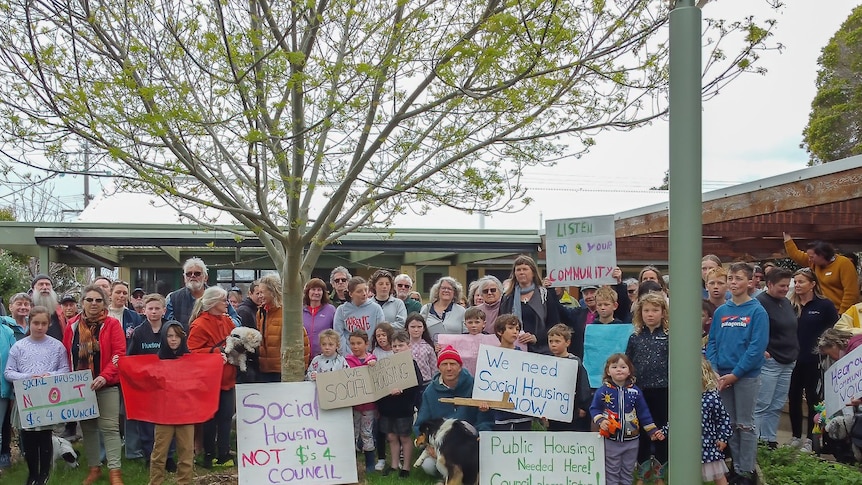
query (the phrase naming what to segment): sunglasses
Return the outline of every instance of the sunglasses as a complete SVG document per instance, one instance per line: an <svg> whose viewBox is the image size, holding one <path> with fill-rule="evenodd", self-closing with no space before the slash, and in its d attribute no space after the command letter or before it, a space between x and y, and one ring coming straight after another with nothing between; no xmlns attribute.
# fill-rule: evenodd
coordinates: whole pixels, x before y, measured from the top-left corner
<svg viewBox="0 0 862 485"><path fill-rule="evenodd" d="M633 294L637 293L638 290L637 289L633 289L631 290L627 290L628 294Z"/></svg>
<svg viewBox="0 0 862 485"><path fill-rule="evenodd" d="M409 288L413 285L408 284L400 283L395 285L399 288Z"/></svg>
<svg viewBox="0 0 862 485"><path fill-rule="evenodd" d="M202 276L203 273L200 271L188 271L190 272L186 272L185 275L187 277L198 277Z"/></svg>
<svg viewBox="0 0 862 485"><path fill-rule="evenodd" d="M103 303L104 299L100 298L95 298L87 297L82 299L85 300L83 301L90 303Z"/></svg>
<svg viewBox="0 0 862 485"><path fill-rule="evenodd" d="M332 281L335 283L345 283L349 280L345 278L337 278Z"/></svg>
<svg viewBox="0 0 862 485"><path fill-rule="evenodd" d="M497 292L497 288L491 287L492 288L487 288L482 290L482 293L485 294L493 294Z"/></svg>

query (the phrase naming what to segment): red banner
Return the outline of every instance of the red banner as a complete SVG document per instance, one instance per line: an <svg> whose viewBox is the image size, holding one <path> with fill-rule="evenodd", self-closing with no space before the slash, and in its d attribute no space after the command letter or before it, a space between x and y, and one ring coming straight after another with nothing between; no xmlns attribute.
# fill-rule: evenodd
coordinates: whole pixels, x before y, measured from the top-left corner
<svg viewBox="0 0 862 485"><path fill-rule="evenodd" d="M213 417L218 407L223 360L219 353L212 354L188 354L176 359L160 359L155 355L122 356L118 362L127 418L159 424L172 425L202 423Z"/></svg>

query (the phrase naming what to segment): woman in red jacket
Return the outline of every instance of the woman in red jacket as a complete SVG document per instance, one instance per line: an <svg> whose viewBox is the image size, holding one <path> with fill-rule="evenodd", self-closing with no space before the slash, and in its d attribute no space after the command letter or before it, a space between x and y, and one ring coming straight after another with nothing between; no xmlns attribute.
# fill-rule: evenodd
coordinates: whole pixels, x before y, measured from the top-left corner
<svg viewBox="0 0 862 485"><path fill-rule="evenodd" d="M99 480L102 474L100 460L100 431L103 438L111 485L122 485L121 468L121 455L122 443L119 432L120 395L119 390L119 370L113 358L126 354L126 340L121 324L117 319L109 316L106 307L108 297L102 288L92 285L83 288L81 304L83 310L79 319L65 328L64 335L64 344L70 356L71 368L75 370L91 370L93 377L91 386L96 393L100 416L92 419L80 421L84 442L84 449L89 467L89 473L82 485L90 485Z"/></svg>
<svg viewBox="0 0 862 485"><path fill-rule="evenodd" d="M228 307L227 292L221 287L213 286L206 289L201 298L196 301L190 318L191 322L188 339L189 350L194 353L209 353L222 352L227 338L236 326L228 315ZM234 413L235 397L236 367L227 363L225 358L222 375L218 408L215 415L203 425L203 442L205 455L201 465L205 468L211 468L215 459L218 466L233 466L234 463L230 453L231 449L230 437L232 417Z"/></svg>

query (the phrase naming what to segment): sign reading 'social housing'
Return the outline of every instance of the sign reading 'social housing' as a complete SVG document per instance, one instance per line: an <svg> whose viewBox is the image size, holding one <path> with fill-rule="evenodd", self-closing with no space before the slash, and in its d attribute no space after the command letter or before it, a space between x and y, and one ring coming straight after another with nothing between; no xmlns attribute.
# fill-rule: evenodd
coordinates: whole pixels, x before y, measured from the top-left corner
<svg viewBox="0 0 862 485"><path fill-rule="evenodd" d="M617 266L614 220L613 216L597 216L585 218L549 220L546 223L546 251L547 275L553 286L562 286L592 284L615 284L616 282L611 276L612 269Z"/></svg>
<svg viewBox="0 0 862 485"><path fill-rule="evenodd" d="M26 429L52 425L65 422L71 422L96 418L99 414L95 393L90 387L92 383L92 371L86 370L40 377L36 377L14 381L15 394L22 427Z"/></svg>
<svg viewBox="0 0 862 485"><path fill-rule="evenodd" d="M352 412L350 408L324 410L319 408L315 384L311 382L291 383L243 384L236 386L237 433L240 485L300 484L307 485L355 483L357 478L353 433Z"/></svg>
<svg viewBox="0 0 862 485"><path fill-rule="evenodd" d="M577 361L533 353L482 345L480 345L472 396L475 399L499 401L504 392L510 392L509 400L516 406L510 411L518 414L546 418L557 421L571 422L574 411L574 393L576 386L578 367Z"/></svg>
<svg viewBox="0 0 862 485"><path fill-rule="evenodd" d="M580 432L480 432L480 485L602 485L606 483L604 462L604 444L598 433Z"/></svg>

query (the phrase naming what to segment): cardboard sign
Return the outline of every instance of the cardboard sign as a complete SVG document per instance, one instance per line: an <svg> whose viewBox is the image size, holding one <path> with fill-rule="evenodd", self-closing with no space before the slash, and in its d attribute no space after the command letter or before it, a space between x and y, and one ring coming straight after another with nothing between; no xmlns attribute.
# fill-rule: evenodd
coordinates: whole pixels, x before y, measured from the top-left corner
<svg viewBox="0 0 862 485"><path fill-rule="evenodd" d="M579 484L602 485L606 483L605 470L604 444L598 433L580 432L481 432L479 441L480 449L480 485L524 484L539 485L575 485Z"/></svg>
<svg viewBox="0 0 862 485"><path fill-rule="evenodd" d="M571 422L574 409L574 390L576 386L578 365L577 361L534 353L481 345L479 351L477 366L472 395L472 399L499 400L502 392L510 392L510 401L516 405L510 412L537 417L545 417L551 420Z"/></svg>
<svg viewBox="0 0 862 485"><path fill-rule="evenodd" d="M590 387L595 389L601 386L604 366L609 356L615 353L625 353L629 337L634 332L633 324L603 324L593 323L586 326L584 340L584 366L590 382Z"/></svg>
<svg viewBox="0 0 862 485"><path fill-rule="evenodd" d="M603 285L617 283L611 276L612 269L617 266L614 215L584 218L550 220L546 221L546 257L547 275L553 286L579 286L587 284Z"/></svg>
<svg viewBox="0 0 862 485"><path fill-rule="evenodd" d="M241 384L236 386L237 433L239 485L322 484L357 483L357 474L351 409L341 409L329 411L319 409L315 385L310 382L292 383Z"/></svg>
<svg viewBox="0 0 862 485"><path fill-rule="evenodd" d="M850 353L841 358L826 370L824 377L824 393L827 416L832 416L843 411L852 398L862 397L862 347L858 347Z"/></svg>
<svg viewBox="0 0 862 485"><path fill-rule="evenodd" d="M464 334L460 335L448 334L438 334L438 342L443 349L447 345L451 345L461 356L463 363L463 367L467 369L471 375L475 376L477 359L480 345L499 346L499 339L494 335L483 334L475 335Z"/></svg>
<svg viewBox="0 0 862 485"><path fill-rule="evenodd" d="M90 387L92 383L92 371L86 370L42 377L32 378L14 381L15 394L22 427L28 429L61 423L92 419L100 416L95 393Z"/></svg>
<svg viewBox="0 0 862 485"><path fill-rule="evenodd" d="M385 396L389 395L392 390L397 389L404 390L418 385L411 352L401 352L380 360L373 366L364 366L317 374L316 383L321 409L331 409L347 407L376 401Z"/></svg>

